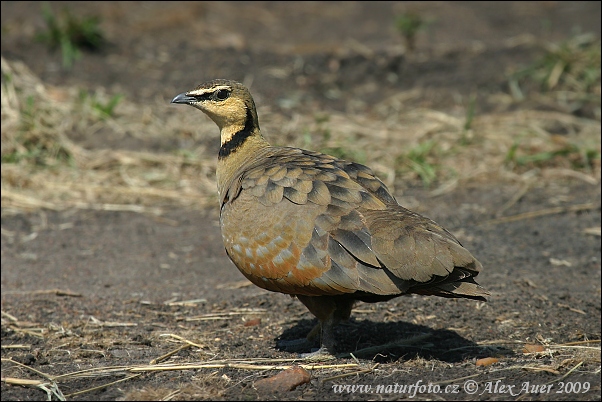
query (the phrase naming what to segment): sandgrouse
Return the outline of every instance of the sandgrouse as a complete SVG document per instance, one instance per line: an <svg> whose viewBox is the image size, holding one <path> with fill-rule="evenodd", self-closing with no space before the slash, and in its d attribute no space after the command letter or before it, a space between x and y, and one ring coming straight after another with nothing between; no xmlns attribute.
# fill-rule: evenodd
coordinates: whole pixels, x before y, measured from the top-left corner
<svg viewBox="0 0 602 402"><path fill-rule="evenodd" d="M261 288L296 296L320 322L312 333L321 335L321 348L313 354L334 354L335 342L333 328L339 321L348 319L355 301L373 302L384 301L405 294L435 295L444 297L483 300L489 293L474 281L483 266L459 242L451 233L431 220L400 206L382 181L366 166L321 153L297 148L271 146L261 134L255 104L249 90L237 81L211 80L173 98L172 103L189 105L199 109L211 118L220 129L221 139L217 168L221 231L227 254L245 277Z"/></svg>

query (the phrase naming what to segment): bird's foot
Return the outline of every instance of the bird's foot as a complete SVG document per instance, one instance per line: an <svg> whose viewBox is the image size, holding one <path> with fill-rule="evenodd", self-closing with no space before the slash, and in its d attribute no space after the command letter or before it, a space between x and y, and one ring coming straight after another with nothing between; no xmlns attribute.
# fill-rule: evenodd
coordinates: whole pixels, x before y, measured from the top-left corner
<svg viewBox="0 0 602 402"><path fill-rule="evenodd" d="M328 347L323 346L316 350L309 353L304 353L300 354L301 358L307 361L318 361L333 360L337 358Z"/></svg>

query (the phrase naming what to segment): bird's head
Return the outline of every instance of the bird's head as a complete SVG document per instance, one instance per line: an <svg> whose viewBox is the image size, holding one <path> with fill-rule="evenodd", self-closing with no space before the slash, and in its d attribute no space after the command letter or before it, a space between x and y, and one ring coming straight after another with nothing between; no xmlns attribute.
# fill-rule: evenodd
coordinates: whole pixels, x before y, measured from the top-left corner
<svg viewBox="0 0 602 402"><path fill-rule="evenodd" d="M244 130L250 131L259 130L258 120L254 102L249 90L242 84L238 82L229 80L217 79L201 84L194 89L178 95L172 99L171 103L182 104L187 104L196 108L202 111L214 121L220 129L222 134L222 144L228 141L233 134L239 131Z"/></svg>

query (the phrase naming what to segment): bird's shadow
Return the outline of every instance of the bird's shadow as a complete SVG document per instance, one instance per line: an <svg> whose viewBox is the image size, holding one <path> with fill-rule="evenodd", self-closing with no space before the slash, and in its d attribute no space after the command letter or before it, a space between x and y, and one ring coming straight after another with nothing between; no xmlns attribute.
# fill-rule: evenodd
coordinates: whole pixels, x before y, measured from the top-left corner
<svg viewBox="0 0 602 402"><path fill-rule="evenodd" d="M381 363L393 362L398 360L407 361L417 358L432 359L452 363L459 362L475 358L488 357L494 355L506 355L515 354L512 350L494 345L479 345L463 337L453 330L445 329L434 329L430 327L401 321L391 322L376 322L368 320L356 320L352 318L348 322L340 324L335 328L335 334L337 341L337 357L351 357L352 353L356 358L372 360ZM296 325L287 329L276 339L277 349L283 351L292 351L286 347L282 345L289 341L305 337L318 321L304 319L299 321ZM309 348L301 352L310 352Z"/></svg>

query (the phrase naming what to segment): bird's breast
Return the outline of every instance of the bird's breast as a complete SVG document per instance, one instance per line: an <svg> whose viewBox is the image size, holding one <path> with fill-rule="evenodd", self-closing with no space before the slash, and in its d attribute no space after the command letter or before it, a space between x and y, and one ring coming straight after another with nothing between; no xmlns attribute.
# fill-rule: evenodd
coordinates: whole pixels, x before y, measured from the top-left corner
<svg viewBox="0 0 602 402"><path fill-rule="evenodd" d="M324 207L309 204L297 205L286 201L270 206L263 205L250 198L244 192L233 202L224 206L220 219L223 241L229 257L242 273L256 285L268 290L292 294L313 294L312 281L329 269L329 259L323 258L322 263L310 262L304 255L304 251L312 239L315 219Z"/></svg>

